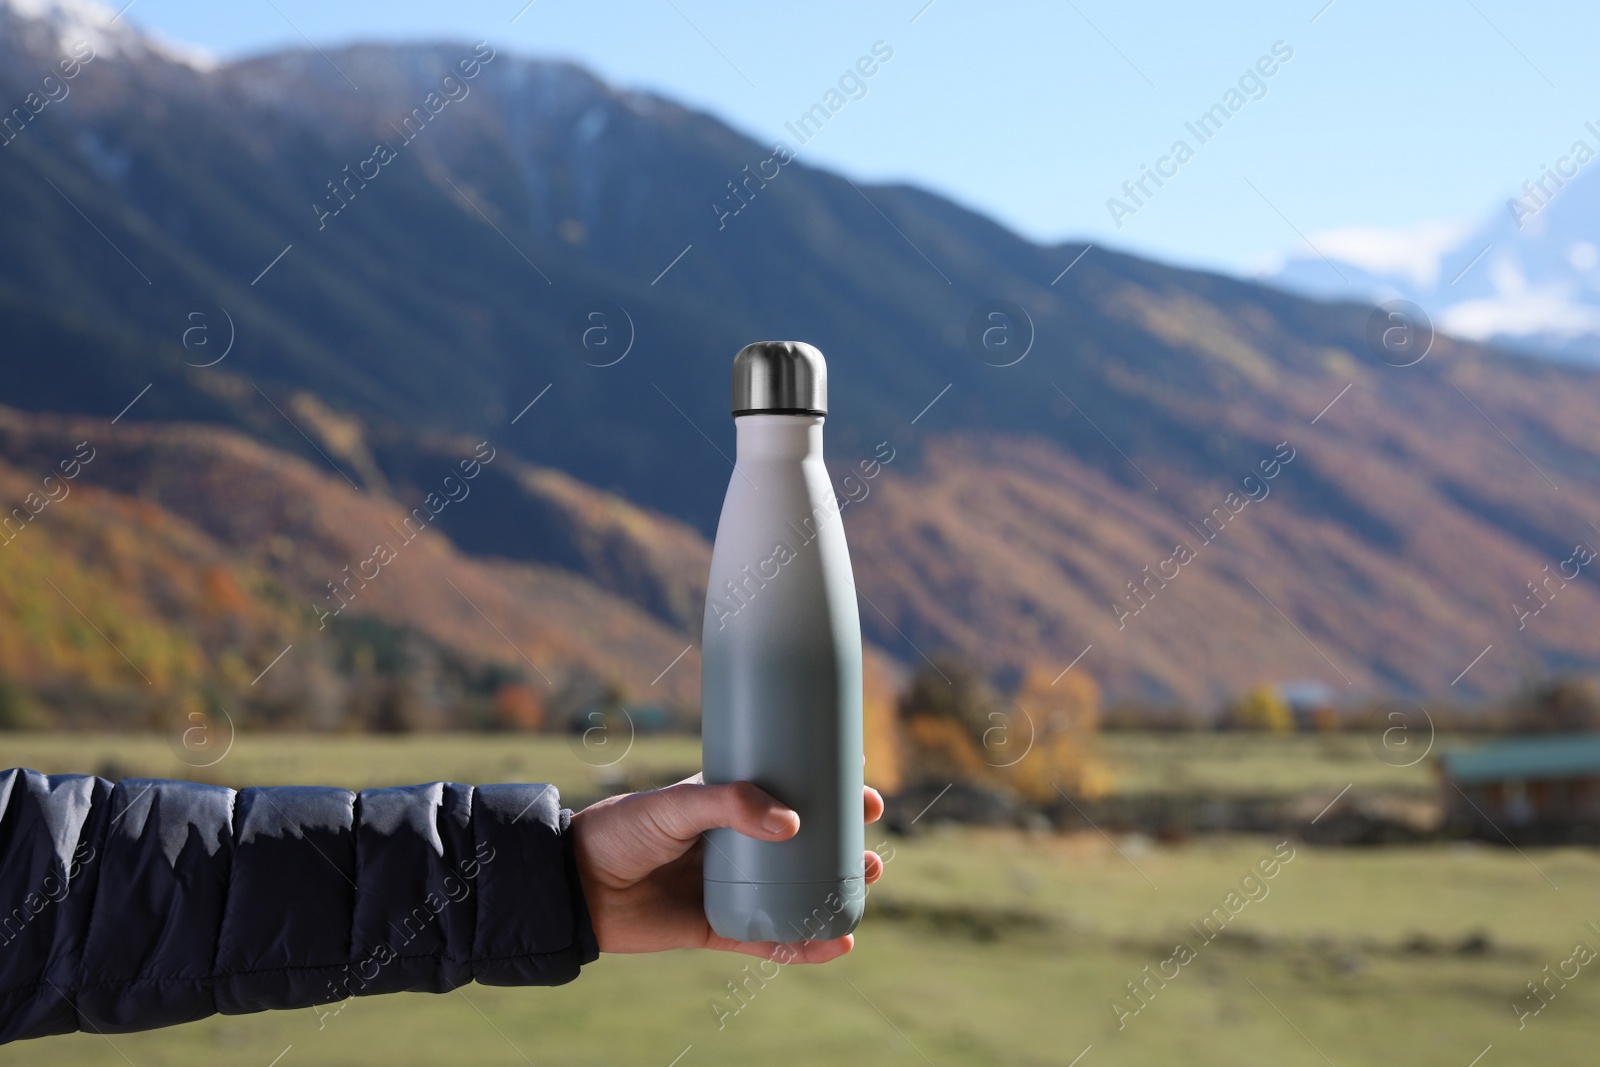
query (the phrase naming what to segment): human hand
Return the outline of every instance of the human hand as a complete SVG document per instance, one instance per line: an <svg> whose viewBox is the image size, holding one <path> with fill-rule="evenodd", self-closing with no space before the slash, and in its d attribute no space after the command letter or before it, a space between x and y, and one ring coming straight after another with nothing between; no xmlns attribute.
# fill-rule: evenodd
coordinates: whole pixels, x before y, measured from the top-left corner
<svg viewBox="0 0 1600 1067"><path fill-rule="evenodd" d="M735 941L713 933L703 911L703 831L722 826L764 841L783 841L799 832L800 816L751 783L704 785L697 776L664 789L607 798L573 815L571 826L579 876L601 952L641 953L688 947L740 952L790 962L820 963L839 957L853 948L853 936L794 944ZM882 795L868 786L864 791L864 821L871 824L883 814ZM865 880L869 885L880 877L884 865L876 852L865 852Z"/></svg>

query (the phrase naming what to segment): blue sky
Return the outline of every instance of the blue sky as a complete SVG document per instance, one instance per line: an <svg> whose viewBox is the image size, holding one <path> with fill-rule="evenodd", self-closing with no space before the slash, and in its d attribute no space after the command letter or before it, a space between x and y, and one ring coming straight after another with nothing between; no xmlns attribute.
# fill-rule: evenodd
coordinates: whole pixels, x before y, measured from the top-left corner
<svg viewBox="0 0 1600 1067"><path fill-rule="evenodd" d="M799 152L802 159L869 180L908 180L943 193L1041 241L1084 238L1173 261L1246 272L1280 254L1306 250L1300 239L1360 227L1400 230L1440 221L1481 218L1570 145L1586 120L1600 120L1600 72L1591 55L1600 16L1576 3L1516 3L1510 0L1426 0L1401 4L1351 0L1232 4L911 0L867 4L825 0L783 5L726 0L636 0L626 3L537 0L326 2L307 0L137 0L124 18L167 37L196 44L223 58L276 48L367 40L488 39L517 53L573 59L615 83L653 90L709 111L762 140L794 140L783 127L815 102L878 40L895 52L856 100ZM1294 55L1233 99L1243 104L1205 144L1187 129L1281 41ZM1166 156L1162 186L1147 177L1137 205L1122 188ZM1136 210L1114 222L1106 201L1114 196ZM1169 150L1181 138L1194 154L1179 165Z"/></svg>

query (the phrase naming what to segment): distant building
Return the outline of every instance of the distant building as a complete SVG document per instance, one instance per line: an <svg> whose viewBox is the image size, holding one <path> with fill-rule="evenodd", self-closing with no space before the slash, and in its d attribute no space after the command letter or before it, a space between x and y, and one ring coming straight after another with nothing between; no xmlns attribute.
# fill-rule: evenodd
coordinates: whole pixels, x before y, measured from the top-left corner
<svg viewBox="0 0 1600 1067"><path fill-rule="evenodd" d="M1339 696L1332 687L1315 678L1278 683L1275 687L1279 696L1289 707L1296 730L1303 732L1338 728L1339 717L1338 706Z"/></svg>
<svg viewBox="0 0 1600 1067"><path fill-rule="evenodd" d="M1438 758L1447 823L1491 841L1531 842L1600 841L1600 734L1572 734L1516 738L1475 748L1448 751Z"/></svg>

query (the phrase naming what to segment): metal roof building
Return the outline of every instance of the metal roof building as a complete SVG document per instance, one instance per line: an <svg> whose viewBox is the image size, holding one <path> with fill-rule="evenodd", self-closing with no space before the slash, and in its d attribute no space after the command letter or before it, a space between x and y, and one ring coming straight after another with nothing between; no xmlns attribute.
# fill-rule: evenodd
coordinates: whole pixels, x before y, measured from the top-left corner
<svg viewBox="0 0 1600 1067"><path fill-rule="evenodd" d="M1489 839L1508 839L1519 842L1600 841L1600 734L1575 734L1516 738L1479 747L1445 752L1438 760L1443 786L1447 820L1470 827Z"/></svg>

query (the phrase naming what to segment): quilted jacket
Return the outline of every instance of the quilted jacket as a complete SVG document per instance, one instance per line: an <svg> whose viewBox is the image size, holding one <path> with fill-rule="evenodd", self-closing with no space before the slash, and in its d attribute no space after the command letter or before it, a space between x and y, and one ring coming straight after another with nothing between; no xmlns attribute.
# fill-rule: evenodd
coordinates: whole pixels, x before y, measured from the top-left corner
<svg viewBox="0 0 1600 1067"><path fill-rule="evenodd" d="M315 787L226 788L185 782L50 775L15 768L0 773L0 1042L82 1030L110 1033L157 1027L212 1015L340 1003L351 996L406 990L446 992L466 983L555 985L572 980L599 953L576 873L567 812L552 786L431 784L360 791Z"/></svg>

